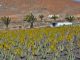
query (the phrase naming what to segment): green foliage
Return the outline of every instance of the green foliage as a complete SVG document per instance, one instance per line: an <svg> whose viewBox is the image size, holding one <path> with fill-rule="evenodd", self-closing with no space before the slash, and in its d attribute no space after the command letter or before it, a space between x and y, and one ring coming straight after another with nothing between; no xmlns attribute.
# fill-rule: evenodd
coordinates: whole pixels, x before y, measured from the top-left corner
<svg viewBox="0 0 80 60"><path fill-rule="evenodd" d="M51 19L52 19L56 20L58 17L58 16L54 14Z"/></svg>
<svg viewBox="0 0 80 60"><path fill-rule="evenodd" d="M35 22L36 19L32 13L30 15L26 15L24 19L26 21L32 23L30 22Z"/></svg>
<svg viewBox="0 0 80 60"><path fill-rule="evenodd" d="M30 28L33 28L33 23L37 20L32 13L30 15L26 15L24 18L24 21L26 21L30 23L30 25L31 23Z"/></svg>
<svg viewBox="0 0 80 60"><path fill-rule="evenodd" d="M3 31L0 31L0 59L3 60L3 56L4 58L4 59L13 60L11 59L16 60L15 58L17 55L20 59L17 60L19 60L22 58L20 57L24 57L24 60L33 60L38 57L39 59L40 60L47 60L47 58L50 58L50 60L58 60L58 58L62 58L61 55L62 52L64 52L66 46L67 52L67 56L64 58L68 60L73 60L75 59L72 49L73 51L74 47L75 43L74 45L72 41L73 39L73 37L74 35L79 36L80 31L79 27L80 29L80 26L75 26L73 27L67 26L63 27L49 28L40 28L34 29L36 28L25 30L11 30L5 31L7 30ZM65 39L68 43L69 44L64 43L63 45L63 43ZM76 44L79 45L80 47L80 44ZM55 35L58 34L58 36Z"/></svg>
<svg viewBox="0 0 80 60"><path fill-rule="evenodd" d="M6 25L7 29L9 24L10 24L11 18L9 17L4 16L3 18L2 16L0 20Z"/></svg>
<svg viewBox="0 0 80 60"><path fill-rule="evenodd" d="M44 15L39 15L39 17L41 20L42 21L44 17Z"/></svg>
<svg viewBox="0 0 80 60"><path fill-rule="evenodd" d="M75 17L70 15L69 17L69 15L65 17L66 20L70 22L74 21L75 19Z"/></svg>

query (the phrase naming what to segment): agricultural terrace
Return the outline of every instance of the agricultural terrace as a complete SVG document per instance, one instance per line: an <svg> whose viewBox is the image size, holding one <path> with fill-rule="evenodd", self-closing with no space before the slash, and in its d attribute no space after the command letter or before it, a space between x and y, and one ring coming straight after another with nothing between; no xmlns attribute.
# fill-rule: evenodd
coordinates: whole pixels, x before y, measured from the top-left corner
<svg viewBox="0 0 80 60"><path fill-rule="evenodd" d="M72 53L73 49L74 51L74 46L77 50L77 47L79 50L80 46L80 26L62 26L64 27L59 27L47 28L49 27L43 28L35 28L24 30L0 30L0 60L4 60L2 59L9 60L23 60L21 59L28 60L38 60L36 59L41 60L60 60L60 58L64 60L66 59L71 60L69 59L73 59L73 60L77 57L78 58L76 54ZM61 53L67 54L63 56L65 56L65 59L62 57ZM66 51L67 51L67 53L63 52Z"/></svg>

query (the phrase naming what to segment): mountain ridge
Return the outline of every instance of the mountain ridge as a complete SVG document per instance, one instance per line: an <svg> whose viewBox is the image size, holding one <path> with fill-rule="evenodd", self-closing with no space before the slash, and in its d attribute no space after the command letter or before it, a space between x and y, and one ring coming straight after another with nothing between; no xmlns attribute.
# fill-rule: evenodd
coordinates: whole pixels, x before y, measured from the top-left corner
<svg viewBox="0 0 80 60"><path fill-rule="evenodd" d="M48 14L80 14L80 3L74 2L71 0L0 0L0 16L9 15L15 15L19 16L17 15L21 16L27 13L32 12L35 14L41 13L45 14L43 13Z"/></svg>

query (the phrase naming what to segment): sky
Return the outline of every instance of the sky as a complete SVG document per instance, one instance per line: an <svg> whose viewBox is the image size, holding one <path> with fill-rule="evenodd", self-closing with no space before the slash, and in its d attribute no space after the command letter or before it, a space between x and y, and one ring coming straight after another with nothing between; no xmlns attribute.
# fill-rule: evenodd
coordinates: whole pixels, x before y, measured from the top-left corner
<svg viewBox="0 0 80 60"><path fill-rule="evenodd" d="M80 2L80 0L73 0L76 2Z"/></svg>

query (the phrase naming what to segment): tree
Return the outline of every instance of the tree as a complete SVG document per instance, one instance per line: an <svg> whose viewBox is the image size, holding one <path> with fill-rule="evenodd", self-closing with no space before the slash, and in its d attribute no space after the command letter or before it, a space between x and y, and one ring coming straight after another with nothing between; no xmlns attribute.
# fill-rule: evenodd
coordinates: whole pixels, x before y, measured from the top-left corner
<svg viewBox="0 0 80 60"><path fill-rule="evenodd" d="M57 15L53 15L51 19L55 19L53 20L57 21L55 20L59 17Z"/></svg>
<svg viewBox="0 0 80 60"><path fill-rule="evenodd" d="M39 17L41 20L42 21L44 17L44 15L39 15Z"/></svg>
<svg viewBox="0 0 80 60"><path fill-rule="evenodd" d="M24 19L24 21L26 21L30 23L30 28L33 28L33 23L37 20L32 13L30 15L26 15Z"/></svg>
<svg viewBox="0 0 80 60"><path fill-rule="evenodd" d="M1 17L1 20L6 26L7 29L9 24L10 24L11 18L9 17L3 16L5 17Z"/></svg>
<svg viewBox="0 0 80 60"><path fill-rule="evenodd" d="M71 16L66 16L65 19L70 22L71 22L76 19L74 18L76 17L69 15Z"/></svg>

